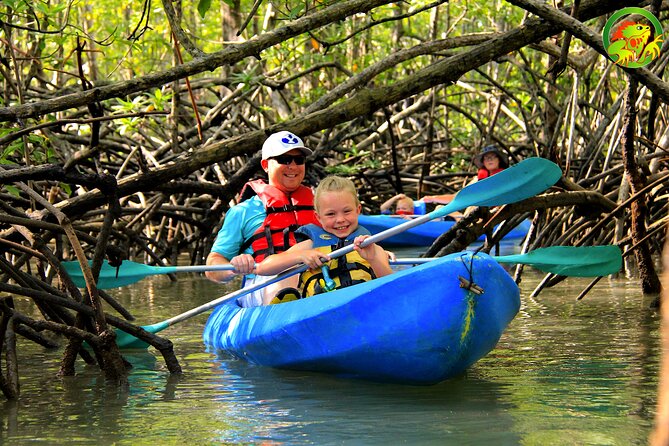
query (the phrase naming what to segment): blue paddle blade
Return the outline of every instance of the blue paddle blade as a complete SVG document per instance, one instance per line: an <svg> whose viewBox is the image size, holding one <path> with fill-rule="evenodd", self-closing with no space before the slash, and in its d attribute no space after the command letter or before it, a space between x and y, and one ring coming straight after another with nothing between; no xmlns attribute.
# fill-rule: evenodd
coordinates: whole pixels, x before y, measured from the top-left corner
<svg viewBox="0 0 669 446"><path fill-rule="evenodd" d="M524 160L492 176L469 185L461 190L449 204L428 214L432 219L446 216L452 212L464 209L470 206L496 206L518 202L534 196L545 191L556 183L562 175L560 167L554 163L544 158L533 157Z"/></svg>

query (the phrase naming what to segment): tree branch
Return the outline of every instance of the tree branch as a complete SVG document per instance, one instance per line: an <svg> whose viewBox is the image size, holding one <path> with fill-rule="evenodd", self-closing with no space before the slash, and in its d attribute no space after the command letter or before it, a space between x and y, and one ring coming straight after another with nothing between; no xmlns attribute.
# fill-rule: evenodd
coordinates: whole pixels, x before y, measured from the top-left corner
<svg viewBox="0 0 669 446"><path fill-rule="evenodd" d="M537 15L545 20L558 26L562 29L567 31L593 48L608 59L609 58L600 35L588 27L580 21L557 9L533 0L507 0L508 2L520 7ZM661 98L669 104L669 85L656 75L645 67L639 68L632 68L620 67L638 81L646 86L655 94ZM642 2L626 2L623 6L637 5ZM584 12L584 18L589 18Z"/></svg>
<svg viewBox="0 0 669 446"><path fill-rule="evenodd" d="M452 83L474 68L554 34L560 30L555 24L530 20L523 25L459 54L439 61L389 86L363 89L351 98L326 109L277 124L262 130L253 131L200 148L196 151L181 156L170 163L156 168L149 172L128 176L119 182L119 198L143 190L152 190L155 184L164 184L174 178L188 174L217 162L225 161L235 156L251 154L259 149L268 135L280 130L289 130L298 135L308 135L363 116L429 89L436 85ZM73 198L61 204L66 211L75 214L104 203L104 197L95 190L88 194ZM605 1L600 0L581 5L581 14L585 19L607 13L630 3L622 0Z"/></svg>
<svg viewBox="0 0 669 446"><path fill-rule="evenodd" d="M378 6L391 3L391 0L349 0L331 6L315 13L287 23L282 27L239 44L230 45L220 51L204 57L197 58L182 65L159 72L108 85L93 88L89 90L34 103L0 108L0 122L32 117L83 106L93 102L116 98L143 91L200 73L214 70L224 65L232 65L248 57L258 57L263 50L293 37L343 19L354 14L367 12Z"/></svg>

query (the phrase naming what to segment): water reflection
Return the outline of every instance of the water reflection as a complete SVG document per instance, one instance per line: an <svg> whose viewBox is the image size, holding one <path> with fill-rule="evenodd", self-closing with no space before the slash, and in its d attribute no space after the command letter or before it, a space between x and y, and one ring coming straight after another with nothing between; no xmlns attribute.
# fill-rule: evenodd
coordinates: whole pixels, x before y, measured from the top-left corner
<svg viewBox="0 0 669 446"><path fill-rule="evenodd" d="M270 439L285 440L290 444L402 444L443 444L445 437L456 444L469 444L472 430L478 431L477 444L489 441L493 444L517 444L519 440L512 427L513 419L509 414L509 406L498 396L505 393L505 386L478 377L475 373L434 386L421 387L393 385L335 378L327 375L305 372L284 371L249 365L240 361L220 358L214 361L224 373L218 387L223 401L238 401L239 394L244 394L250 403L234 416L258 417L263 430L255 435L254 440ZM492 426L489 420L496 420Z"/></svg>

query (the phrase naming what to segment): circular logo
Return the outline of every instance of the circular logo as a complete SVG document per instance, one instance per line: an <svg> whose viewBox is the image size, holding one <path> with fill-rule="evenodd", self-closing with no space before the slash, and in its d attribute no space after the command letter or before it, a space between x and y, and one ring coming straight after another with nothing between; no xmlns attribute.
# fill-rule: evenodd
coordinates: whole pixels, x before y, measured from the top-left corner
<svg viewBox="0 0 669 446"><path fill-rule="evenodd" d="M293 145L300 143L298 137L291 133L287 133L281 140L284 144L288 144Z"/></svg>
<svg viewBox="0 0 669 446"><path fill-rule="evenodd" d="M602 32L604 45L608 55L615 64L629 68L639 68L647 65L659 56L663 34L663 29L658 19L651 13L645 9L634 7L629 7L620 10L613 14L607 21ZM642 17L625 17L631 15Z"/></svg>
<svg viewBox="0 0 669 446"><path fill-rule="evenodd" d="M321 234L319 237L324 240L331 240L333 237L331 235L327 234Z"/></svg>
<svg viewBox="0 0 669 446"><path fill-rule="evenodd" d="M624 8L612 15L606 22L602 35L604 42L604 47L611 60L618 65L629 68L638 68L646 66L659 56L663 31L659 20L654 15L642 8ZM628 17L633 14L642 17L641 19Z"/></svg>

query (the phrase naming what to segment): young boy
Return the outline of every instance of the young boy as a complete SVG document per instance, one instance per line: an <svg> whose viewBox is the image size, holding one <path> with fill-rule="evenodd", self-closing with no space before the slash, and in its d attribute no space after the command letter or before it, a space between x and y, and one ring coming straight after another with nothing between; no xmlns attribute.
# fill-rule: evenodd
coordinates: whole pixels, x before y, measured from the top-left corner
<svg viewBox="0 0 669 446"><path fill-rule="evenodd" d="M310 269L299 276L299 290L288 288L278 293L271 303L277 303L303 297L308 297L328 291L328 281L322 270L335 282L335 290L393 273L392 272L387 253L379 245L371 244L363 248L360 244L370 236L369 232L358 224L361 207L354 184L350 180L335 176L329 176L322 180L316 189L314 201L316 216L323 228L313 224L301 227L296 232L296 236L300 234L307 239L295 245L285 252L269 256L256 266L256 274L265 275L277 274L288 268L301 263L306 264ZM329 253L349 244L354 244L354 250L345 256L330 260Z"/></svg>
<svg viewBox="0 0 669 446"><path fill-rule="evenodd" d="M404 194L397 194L386 201L380 206L381 214L390 214L391 207L395 204L395 215L414 215L414 203L412 199Z"/></svg>

